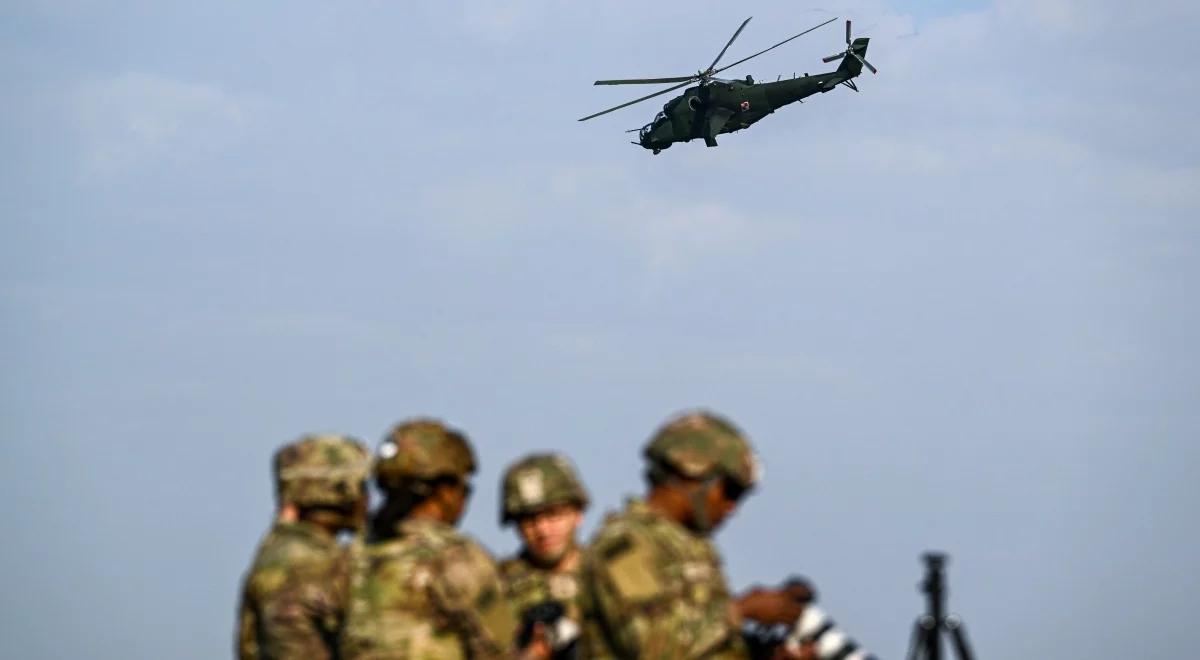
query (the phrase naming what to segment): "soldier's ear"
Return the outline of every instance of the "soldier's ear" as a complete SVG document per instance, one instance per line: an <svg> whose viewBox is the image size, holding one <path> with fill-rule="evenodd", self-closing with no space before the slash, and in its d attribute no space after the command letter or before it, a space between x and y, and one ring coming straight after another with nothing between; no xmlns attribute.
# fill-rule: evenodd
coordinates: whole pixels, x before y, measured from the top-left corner
<svg viewBox="0 0 1200 660"><path fill-rule="evenodd" d="M584 513L583 509L577 506L574 506L569 509L573 521L573 525L577 527L582 524Z"/></svg>

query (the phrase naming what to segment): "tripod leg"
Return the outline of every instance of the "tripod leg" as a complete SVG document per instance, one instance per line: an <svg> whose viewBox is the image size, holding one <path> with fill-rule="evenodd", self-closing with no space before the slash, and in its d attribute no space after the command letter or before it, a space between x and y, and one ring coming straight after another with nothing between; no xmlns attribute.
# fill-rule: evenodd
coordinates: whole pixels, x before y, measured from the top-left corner
<svg viewBox="0 0 1200 660"><path fill-rule="evenodd" d="M949 632L958 656L960 660L973 660L973 655L969 644L967 640L964 623L958 616L948 616L945 624L946 628Z"/></svg>
<svg viewBox="0 0 1200 660"><path fill-rule="evenodd" d="M907 660L928 660L929 656L929 644L934 632L927 624L930 618L927 616L922 616L916 622L910 639L910 643Z"/></svg>
<svg viewBox="0 0 1200 660"><path fill-rule="evenodd" d="M942 647L939 624L937 619L929 615L924 615L920 621L924 631L924 652L926 660L942 660Z"/></svg>

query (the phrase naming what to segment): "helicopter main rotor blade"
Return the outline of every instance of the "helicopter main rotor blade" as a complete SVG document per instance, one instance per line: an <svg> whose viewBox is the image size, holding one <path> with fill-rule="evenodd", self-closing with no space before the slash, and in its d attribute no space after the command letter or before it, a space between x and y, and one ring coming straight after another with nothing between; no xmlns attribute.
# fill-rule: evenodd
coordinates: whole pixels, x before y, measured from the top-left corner
<svg viewBox="0 0 1200 660"><path fill-rule="evenodd" d="M711 75L714 75L765 53L789 42L812 31L824 26L838 19L834 17L820 24L793 36L770 47L733 63L725 66L712 72Z"/></svg>
<svg viewBox="0 0 1200 660"><path fill-rule="evenodd" d="M660 78L628 79L602 80L595 81L593 85L614 85L637 84L663 84L695 80L696 75L688 76Z"/></svg>
<svg viewBox="0 0 1200 660"><path fill-rule="evenodd" d="M717 64L726 52L729 47L736 39L753 17L748 17L739 27L707 69L707 71L711 71Z"/></svg>
<svg viewBox="0 0 1200 660"><path fill-rule="evenodd" d="M686 80L687 81L660 91L622 104L591 115L579 119L578 121L585 121L614 111L670 92L685 87L696 79L694 78Z"/></svg>
<svg viewBox="0 0 1200 660"><path fill-rule="evenodd" d="M869 69L873 74L877 74L878 70L861 56L857 52L850 50L850 54L854 56L861 63Z"/></svg>

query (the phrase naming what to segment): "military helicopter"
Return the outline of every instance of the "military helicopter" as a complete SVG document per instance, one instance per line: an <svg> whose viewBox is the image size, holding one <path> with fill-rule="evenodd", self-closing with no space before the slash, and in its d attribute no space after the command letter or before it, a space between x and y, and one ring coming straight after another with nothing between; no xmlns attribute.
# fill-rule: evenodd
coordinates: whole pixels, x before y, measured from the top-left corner
<svg viewBox="0 0 1200 660"><path fill-rule="evenodd" d="M717 146L716 136L747 128L782 107L817 93L825 93L840 85L859 91L853 80L866 66L874 75L878 70L865 59L869 38L863 37L851 40L851 20L846 21L846 50L822 59L825 63L843 59L836 71L757 84L749 74L743 79L720 79L716 75L837 20L833 18L754 54L718 69L717 64L753 17L743 22L710 65L692 76L594 81L596 85L614 85L680 83L671 87L579 119L585 121L673 91L697 83L666 103L652 121L641 128L628 131L639 133L637 144L657 154L677 142L687 142L701 137L709 147Z"/></svg>

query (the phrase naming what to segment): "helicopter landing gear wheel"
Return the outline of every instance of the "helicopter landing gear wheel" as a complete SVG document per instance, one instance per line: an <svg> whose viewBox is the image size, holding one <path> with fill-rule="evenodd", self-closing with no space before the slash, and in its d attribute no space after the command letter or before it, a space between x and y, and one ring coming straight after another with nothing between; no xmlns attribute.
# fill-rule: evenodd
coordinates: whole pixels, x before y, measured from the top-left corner
<svg viewBox="0 0 1200 660"><path fill-rule="evenodd" d="M661 149L657 149L657 148L652 150L652 154L655 155L659 154L661 151Z"/></svg>

